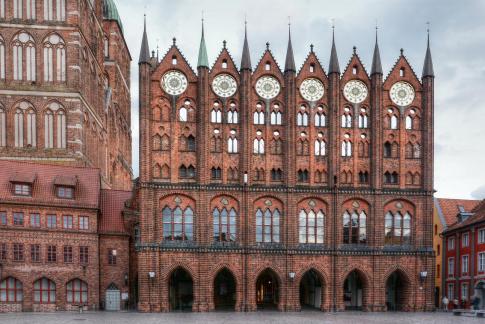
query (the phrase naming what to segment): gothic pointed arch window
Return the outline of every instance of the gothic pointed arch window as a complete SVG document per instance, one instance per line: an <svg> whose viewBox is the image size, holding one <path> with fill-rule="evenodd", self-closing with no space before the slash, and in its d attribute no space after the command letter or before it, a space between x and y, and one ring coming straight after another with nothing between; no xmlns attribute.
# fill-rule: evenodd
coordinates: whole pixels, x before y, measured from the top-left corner
<svg viewBox="0 0 485 324"><path fill-rule="evenodd" d="M356 208L352 210L345 210L343 214L343 240L344 244L365 244L367 240L367 229L366 231L367 216L366 211Z"/></svg>
<svg viewBox="0 0 485 324"><path fill-rule="evenodd" d="M68 303L85 304L88 302L88 285L86 282L79 279L73 279L66 284L66 299Z"/></svg>
<svg viewBox="0 0 485 324"><path fill-rule="evenodd" d="M386 171L384 174L384 183L387 184L391 184L396 185L394 184L399 184L399 175L396 171L392 172Z"/></svg>
<svg viewBox="0 0 485 324"><path fill-rule="evenodd" d="M211 179L214 180L221 180L222 178L222 169L219 167L212 167L211 170Z"/></svg>
<svg viewBox="0 0 485 324"><path fill-rule="evenodd" d="M63 109L59 109L56 113L56 123L57 137L57 141L56 145L58 149L65 149L67 146L66 124L66 114L64 110Z"/></svg>
<svg viewBox="0 0 485 324"><path fill-rule="evenodd" d="M56 285L53 281L49 279L44 277L35 281L33 286L34 302L42 304L54 304L56 301Z"/></svg>
<svg viewBox="0 0 485 324"><path fill-rule="evenodd" d="M215 109L215 108L211 110L211 123L221 123L222 121L222 113L219 109Z"/></svg>
<svg viewBox="0 0 485 324"><path fill-rule="evenodd" d="M238 153L238 141L236 137L234 136L233 138L232 136L228 138L228 153Z"/></svg>
<svg viewBox="0 0 485 324"><path fill-rule="evenodd" d="M406 115L405 122L405 126L406 130L412 130L413 128L413 121L412 117L408 115L407 117Z"/></svg>
<svg viewBox="0 0 485 324"><path fill-rule="evenodd" d="M281 125L282 123L282 113L279 111L272 111L270 115L270 124L273 125Z"/></svg>
<svg viewBox="0 0 485 324"><path fill-rule="evenodd" d="M15 147L20 148L24 147L24 114L22 110L23 109L17 108L14 117L14 129Z"/></svg>
<svg viewBox="0 0 485 324"><path fill-rule="evenodd" d="M369 183L369 175L368 171L360 171L359 174L359 183L361 184L365 184Z"/></svg>
<svg viewBox="0 0 485 324"><path fill-rule="evenodd" d="M256 154L264 154L265 150L264 149L264 139L260 138L255 138L253 142L253 153Z"/></svg>
<svg viewBox="0 0 485 324"><path fill-rule="evenodd" d="M44 82L53 82L54 80L58 82L62 82L66 81L66 54L65 43L63 39L57 34L52 34L44 39L43 44L44 70Z"/></svg>
<svg viewBox="0 0 485 324"><path fill-rule="evenodd" d="M419 143L415 143L413 146L413 158L417 159L421 158L421 145Z"/></svg>
<svg viewBox="0 0 485 324"><path fill-rule="evenodd" d="M299 243L306 244L324 244L324 218L325 216L323 210L313 207L308 207L304 209L300 209L299 216Z"/></svg>
<svg viewBox="0 0 485 324"><path fill-rule="evenodd" d="M195 173L196 171L194 166L190 165L188 167L183 164L179 167L179 178L182 179L194 179L195 177Z"/></svg>
<svg viewBox="0 0 485 324"><path fill-rule="evenodd" d="M192 241L194 238L194 213L193 209L189 206L185 207L177 206L171 209L169 206L165 206L162 210L162 216L163 236L164 240L173 240Z"/></svg>
<svg viewBox="0 0 485 324"><path fill-rule="evenodd" d="M233 103L232 103L228 112L227 113L227 122L230 124L237 124L238 122L238 112L235 107L235 104ZM233 104L234 106L232 106Z"/></svg>
<svg viewBox="0 0 485 324"><path fill-rule="evenodd" d="M35 43L33 37L29 34L23 31L16 34L12 41L13 57L13 80L19 80L36 81L36 56Z"/></svg>
<svg viewBox="0 0 485 324"><path fill-rule="evenodd" d="M0 302L5 303L18 303L23 301L23 285L21 281L13 277L7 277L0 282Z"/></svg>
<svg viewBox="0 0 485 324"><path fill-rule="evenodd" d="M298 112L297 117L297 126L305 127L308 126L308 113L305 111L303 109L305 109L306 108L302 106L302 109L303 107L302 111Z"/></svg>
<svg viewBox="0 0 485 324"><path fill-rule="evenodd" d="M36 147L37 141L37 128L36 117L36 113L32 108L27 111L26 117L27 121L27 134L26 143L27 147Z"/></svg>
<svg viewBox="0 0 485 324"><path fill-rule="evenodd" d="M186 107L181 107L179 111L179 121L182 122L187 122L188 120L188 111Z"/></svg>
<svg viewBox="0 0 485 324"><path fill-rule="evenodd" d="M304 183L308 183L309 181L309 171L306 169L301 170L301 169L297 171L297 178L298 182Z"/></svg>
<svg viewBox="0 0 485 324"><path fill-rule="evenodd" d="M253 124L256 125L264 125L265 123L265 116L263 111L261 111L261 107L260 109L261 104L258 104L257 107L258 107L256 111L254 111L253 116Z"/></svg>
<svg viewBox="0 0 485 324"><path fill-rule="evenodd" d="M326 154L326 144L324 140L322 139L318 139L314 141L315 149L314 147L315 155L316 156L325 156Z"/></svg>
<svg viewBox="0 0 485 324"><path fill-rule="evenodd" d="M410 243L411 235L411 213L408 211L396 211L388 210L385 215L385 245L401 245Z"/></svg>
<svg viewBox="0 0 485 324"><path fill-rule="evenodd" d="M315 173L315 180L314 178L315 183L326 183L327 181L327 175L326 171L322 171L318 170Z"/></svg>
<svg viewBox="0 0 485 324"><path fill-rule="evenodd" d="M362 108L358 118L358 124L359 128L363 129L368 128L368 116L365 108Z"/></svg>
<svg viewBox="0 0 485 324"><path fill-rule="evenodd" d="M258 207L255 214L256 222L256 242L261 243L280 243L280 222L281 214L279 210L280 209L267 207L263 209Z"/></svg>
<svg viewBox="0 0 485 324"><path fill-rule="evenodd" d="M4 108L1 104L0 107L0 147L5 147L6 145L7 134L6 123L6 113Z"/></svg>
<svg viewBox="0 0 485 324"><path fill-rule="evenodd" d="M322 112L317 112L314 117L315 121L315 123L314 123L316 127L325 127L326 125L326 115Z"/></svg>
<svg viewBox="0 0 485 324"><path fill-rule="evenodd" d="M44 143L45 148L53 148L54 146L54 117L53 112L49 109L47 109L44 114L44 129L45 135L44 133L45 145Z"/></svg>
<svg viewBox="0 0 485 324"><path fill-rule="evenodd" d="M347 140L343 140L341 146L341 156L344 157L351 157L352 155L352 145L351 141Z"/></svg>
<svg viewBox="0 0 485 324"><path fill-rule="evenodd" d="M391 115L390 120L390 128L396 130L394 129L398 129L398 118L395 114Z"/></svg>
<svg viewBox="0 0 485 324"><path fill-rule="evenodd" d="M4 80L6 76L6 72L5 53L5 42L1 35L0 36L0 80ZM0 1L4 1L5 0L0 0Z"/></svg>
<svg viewBox="0 0 485 324"><path fill-rule="evenodd" d="M229 167L227 171L227 177L228 181L237 181L239 179L239 175L238 170L236 167Z"/></svg>
<svg viewBox="0 0 485 324"><path fill-rule="evenodd" d="M271 180L277 182L279 182L283 180L283 171L279 168L275 168L271 169Z"/></svg>
<svg viewBox="0 0 485 324"><path fill-rule="evenodd" d="M351 128L352 126L352 116L351 111L349 107L345 107L344 110L344 112L341 117L341 127L344 128Z"/></svg>
<svg viewBox="0 0 485 324"><path fill-rule="evenodd" d="M215 207L212 212L213 220L213 237L215 241L228 242L234 242L236 239L236 235L237 231L236 227L237 221L237 212L235 208L230 208L229 211L226 207L220 208Z"/></svg>
<svg viewBox="0 0 485 324"><path fill-rule="evenodd" d="M170 179L170 168L165 162L161 168L161 178L164 179Z"/></svg>
<svg viewBox="0 0 485 324"><path fill-rule="evenodd" d="M364 141L360 141L358 144L358 157L361 158L365 158L369 157L369 142L365 140Z"/></svg>

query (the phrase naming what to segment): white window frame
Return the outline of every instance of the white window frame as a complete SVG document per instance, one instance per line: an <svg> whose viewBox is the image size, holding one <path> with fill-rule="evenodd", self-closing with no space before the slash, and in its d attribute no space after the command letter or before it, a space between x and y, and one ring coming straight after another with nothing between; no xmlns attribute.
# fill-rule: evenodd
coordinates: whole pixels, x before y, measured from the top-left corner
<svg viewBox="0 0 485 324"><path fill-rule="evenodd" d="M478 244L482 244L485 243L485 228L481 228L483 229L479 229L478 234Z"/></svg>
<svg viewBox="0 0 485 324"><path fill-rule="evenodd" d="M469 288L468 283L462 283L461 286L461 300L468 300L469 298Z"/></svg>
<svg viewBox="0 0 485 324"><path fill-rule="evenodd" d="M467 232L462 234L462 247L468 247L469 245L469 233Z"/></svg>
<svg viewBox="0 0 485 324"><path fill-rule="evenodd" d="M455 268L454 257L449 257L448 260L447 265L448 271L448 277L454 277L455 272Z"/></svg>
<svg viewBox="0 0 485 324"><path fill-rule="evenodd" d="M450 301L454 300L454 284L450 283L447 286L447 297Z"/></svg>
<svg viewBox="0 0 485 324"><path fill-rule="evenodd" d="M447 250L450 251L455 249L455 239L454 237L450 237L449 239L448 237L447 244Z"/></svg>
<svg viewBox="0 0 485 324"><path fill-rule="evenodd" d="M461 271L462 275L464 274L468 274L469 272L469 255L462 255L461 266Z"/></svg>
<svg viewBox="0 0 485 324"><path fill-rule="evenodd" d="M477 260L478 260L477 264L477 268L478 272L485 272L485 252L479 252L478 255Z"/></svg>

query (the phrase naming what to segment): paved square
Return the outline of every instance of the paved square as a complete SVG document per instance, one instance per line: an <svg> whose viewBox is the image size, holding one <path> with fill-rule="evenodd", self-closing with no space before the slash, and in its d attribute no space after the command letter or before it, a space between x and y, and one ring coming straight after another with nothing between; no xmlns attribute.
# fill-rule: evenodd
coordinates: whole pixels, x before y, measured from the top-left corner
<svg viewBox="0 0 485 324"><path fill-rule="evenodd" d="M104 312L82 313L84 314L63 312L53 313L22 313L0 314L0 323L11 324L74 324L86 323L101 324L134 324L138 323L147 324L184 323L182 324L221 323L242 324L253 323L282 324L297 323L301 324L322 323L350 323L357 324L378 323L387 324L395 322L402 324L414 324L418 323L435 324L461 324L485 323L484 319L472 317L460 317L454 316L450 313L362 313L358 312L334 313L325 313L314 311L304 311L296 313L268 312L240 313L226 312L204 313L127 313L123 312L115 313Z"/></svg>

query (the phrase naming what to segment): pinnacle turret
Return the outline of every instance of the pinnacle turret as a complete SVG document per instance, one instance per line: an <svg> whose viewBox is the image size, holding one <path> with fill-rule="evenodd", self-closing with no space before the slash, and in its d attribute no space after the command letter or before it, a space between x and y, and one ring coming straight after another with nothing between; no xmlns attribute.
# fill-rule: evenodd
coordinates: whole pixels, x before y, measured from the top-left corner
<svg viewBox="0 0 485 324"><path fill-rule="evenodd" d="M145 14L144 21L144 28L141 46L139 60L138 64L145 63L150 63L150 54L147 36L146 29L146 16Z"/></svg>
<svg viewBox="0 0 485 324"><path fill-rule="evenodd" d="M199 50L197 67L202 67L209 68L209 65L207 51L205 42L204 31L204 24L202 19L202 32Z"/></svg>
<svg viewBox="0 0 485 324"><path fill-rule="evenodd" d="M432 59L431 55L430 46L429 31L428 29L427 48L423 69L422 76L422 78L427 77L434 77L434 72Z"/></svg>
<svg viewBox="0 0 485 324"><path fill-rule="evenodd" d="M241 70L252 70L250 55L247 37L247 25L245 22L245 32L243 50L241 62Z"/></svg>
<svg viewBox="0 0 485 324"><path fill-rule="evenodd" d="M376 74L380 74L382 75L383 73L381 61L379 48L378 43L377 30L377 26L376 29L376 38L374 51L371 70L371 75Z"/></svg>
<svg viewBox="0 0 485 324"><path fill-rule="evenodd" d="M334 29L333 28L332 37L332 43L331 54L329 64L329 69L328 74L335 73L339 73L340 75L340 71L337 53L335 43Z"/></svg>
<svg viewBox="0 0 485 324"><path fill-rule="evenodd" d="M285 67L284 71L291 71L296 72L296 68L295 63L293 51L291 39L291 30L289 25L289 32L288 45L287 50L285 63Z"/></svg>

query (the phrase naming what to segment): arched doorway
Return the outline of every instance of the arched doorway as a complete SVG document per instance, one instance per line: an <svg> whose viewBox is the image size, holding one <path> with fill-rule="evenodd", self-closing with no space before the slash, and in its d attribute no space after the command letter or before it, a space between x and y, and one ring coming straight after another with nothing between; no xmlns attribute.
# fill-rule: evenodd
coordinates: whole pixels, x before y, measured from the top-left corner
<svg viewBox="0 0 485 324"><path fill-rule="evenodd" d="M120 291L118 287L113 283L111 283L108 287L106 291L105 302L105 310L110 311L118 311L120 310L121 300Z"/></svg>
<svg viewBox="0 0 485 324"><path fill-rule="evenodd" d="M475 293L474 293L480 300L480 302L478 306L480 310L485 310L485 281L480 281L475 287ZM472 300L473 302L473 299Z"/></svg>
<svg viewBox="0 0 485 324"><path fill-rule="evenodd" d="M362 274L355 270L347 276L344 282L344 294L343 296L345 308L347 310L362 310L364 303L364 294L365 282Z"/></svg>
<svg viewBox="0 0 485 324"><path fill-rule="evenodd" d="M191 311L193 302L193 281L191 275L185 270L181 268L177 268L177 269L173 271L170 277L169 286L169 293L170 311Z"/></svg>
<svg viewBox="0 0 485 324"><path fill-rule="evenodd" d="M399 271L394 271L388 278L386 282L386 306L388 311L400 311L405 310L406 306L406 297L408 294L407 290L409 285L407 278Z"/></svg>
<svg viewBox="0 0 485 324"><path fill-rule="evenodd" d="M322 302L322 298L323 286L320 277L316 271L311 269L305 273L300 282L300 304L302 308L315 308L320 309Z"/></svg>
<svg viewBox="0 0 485 324"><path fill-rule="evenodd" d="M232 273L227 269L225 268L218 272L218 273L214 280L214 301L215 309L220 310L234 310L236 302L236 282L234 277Z"/></svg>
<svg viewBox="0 0 485 324"><path fill-rule="evenodd" d="M278 277L275 272L270 269L265 269L258 277L256 283L256 300L258 309L266 309L277 308L279 301L279 286Z"/></svg>

